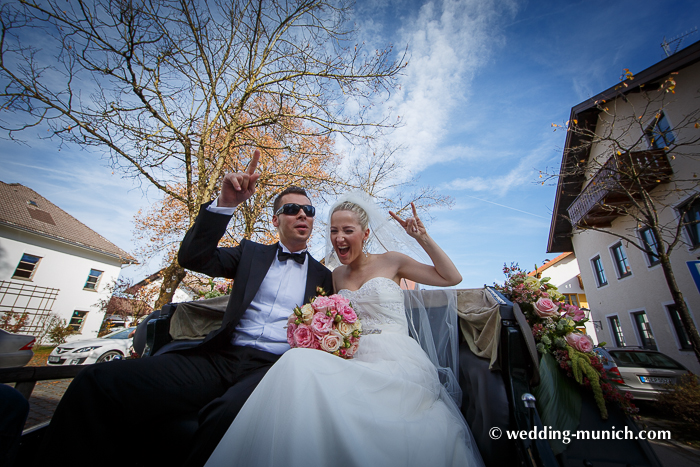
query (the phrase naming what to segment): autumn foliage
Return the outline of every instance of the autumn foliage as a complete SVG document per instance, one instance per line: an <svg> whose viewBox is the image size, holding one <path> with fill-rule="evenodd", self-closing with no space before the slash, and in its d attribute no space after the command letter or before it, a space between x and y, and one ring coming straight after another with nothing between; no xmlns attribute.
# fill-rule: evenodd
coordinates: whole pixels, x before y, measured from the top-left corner
<svg viewBox="0 0 700 467"><path fill-rule="evenodd" d="M290 185L300 186L311 194L330 194L341 188L341 183L333 173L339 159L333 152L332 139L326 135L316 135L300 121L294 118L293 110L289 109L287 117L283 118L278 126L252 128L232 140L224 131L211 135L212 140L202 160L199 175L188 182L172 183L168 188L175 196L168 195L153 205L147 212L139 211L135 217L134 235L140 245L139 256L149 258L165 252L165 262L173 267L176 263L176 254L184 234L194 221L201 204L209 201L218 195L222 178L227 173L245 170L256 147L263 153L258 166L261 175L257 183L257 191L251 198L237 208L220 246L236 246L242 237L267 244L277 241L276 231L272 224L272 205L276 195ZM166 279L170 273L165 272Z"/></svg>

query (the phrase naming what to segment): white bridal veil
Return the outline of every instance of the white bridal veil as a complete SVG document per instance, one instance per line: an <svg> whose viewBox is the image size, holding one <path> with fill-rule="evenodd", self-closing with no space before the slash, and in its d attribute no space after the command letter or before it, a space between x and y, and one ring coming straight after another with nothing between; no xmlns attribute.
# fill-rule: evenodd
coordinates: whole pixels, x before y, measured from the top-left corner
<svg viewBox="0 0 700 467"><path fill-rule="evenodd" d="M441 383L454 401L459 407L462 395L458 382L458 325L456 289L419 290L403 290L410 335L417 340L437 369ZM332 270L341 265L330 241L330 217L336 207L345 202L351 202L361 207L368 214L370 234L367 244L367 252L379 254L389 251L395 251L405 254L421 263L432 264L432 260L414 238L409 236L399 224L386 213L382 213L372 199L363 192L351 192L340 196L331 208L326 233L326 249L325 264Z"/></svg>

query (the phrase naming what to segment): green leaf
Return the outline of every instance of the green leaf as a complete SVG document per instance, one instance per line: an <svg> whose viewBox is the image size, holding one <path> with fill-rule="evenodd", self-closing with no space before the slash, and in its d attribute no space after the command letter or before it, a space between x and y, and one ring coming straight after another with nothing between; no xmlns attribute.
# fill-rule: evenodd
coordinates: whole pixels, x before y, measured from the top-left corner
<svg viewBox="0 0 700 467"><path fill-rule="evenodd" d="M558 363L550 353L541 356L539 373L541 381L539 385L532 390L536 398L537 407L543 426L550 426L552 430L568 430L573 433L579 425L581 410L581 400L580 387L576 384L560 369ZM567 447L561 440L553 439L549 443L555 455L559 454L565 451Z"/></svg>

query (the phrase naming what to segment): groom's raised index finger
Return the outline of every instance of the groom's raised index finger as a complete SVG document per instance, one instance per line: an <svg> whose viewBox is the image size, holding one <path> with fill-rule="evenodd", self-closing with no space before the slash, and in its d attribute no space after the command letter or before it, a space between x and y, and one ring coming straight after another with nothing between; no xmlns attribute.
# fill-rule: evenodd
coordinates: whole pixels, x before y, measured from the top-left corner
<svg viewBox="0 0 700 467"><path fill-rule="evenodd" d="M253 175L257 167L260 157L260 151L256 149L246 171L248 174Z"/></svg>
<svg viewBox="0 0 700 467"><path fill-rule="evenodd" d="M411 201L411 205L413 213L413 217L417 219L418 219L417 209L416 208L414 203L412 202Z"/></svg>

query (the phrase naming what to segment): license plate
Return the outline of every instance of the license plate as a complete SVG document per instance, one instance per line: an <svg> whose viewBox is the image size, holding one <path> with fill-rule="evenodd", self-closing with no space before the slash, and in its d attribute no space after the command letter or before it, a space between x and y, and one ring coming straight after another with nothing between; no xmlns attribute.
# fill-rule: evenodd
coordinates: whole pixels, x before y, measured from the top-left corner
<svg viewBox="0 0 700 467"><path fill-rule="evenodd" d="M643 383L664 384L673 384L674 380L670 378L652 377L644 376L640 376L640 378Z"/></svg>
<svg viewBox="0 0 700 467"><path fill-rule="evenodd" d="M48 359L49 362L56 363L60 361L60 357L56 356L49 356Z"/></svg>

